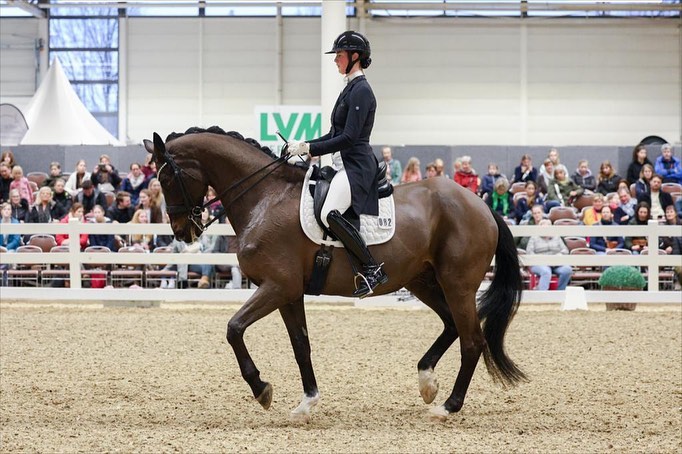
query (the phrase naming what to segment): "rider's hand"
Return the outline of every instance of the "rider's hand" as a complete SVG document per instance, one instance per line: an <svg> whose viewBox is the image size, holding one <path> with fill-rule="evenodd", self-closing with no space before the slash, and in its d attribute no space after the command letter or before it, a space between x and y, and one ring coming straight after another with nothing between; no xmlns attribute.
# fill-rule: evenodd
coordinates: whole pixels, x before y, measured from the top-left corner
<svg viewBox="0 0 682 454"><path fill-rule="evenodd" d="M308 143L303 141L291 141L288 143L287 152L293 155L305 155L309 153L310 147Z"/></svg>

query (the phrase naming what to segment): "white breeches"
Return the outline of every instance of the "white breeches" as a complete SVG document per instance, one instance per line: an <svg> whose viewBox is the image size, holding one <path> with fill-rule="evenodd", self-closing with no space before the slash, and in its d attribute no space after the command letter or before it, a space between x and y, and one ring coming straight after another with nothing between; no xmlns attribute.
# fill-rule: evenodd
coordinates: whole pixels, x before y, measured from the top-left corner
<svg viewBox="0 0 682 454"><path fill-rule="evenodd" d="M327 216L332 210L338 210L342 215L351 205L351 188L345 169L337 171L330 184L329 192L321 211L321 218L323 223L328 227Z"/></svg>

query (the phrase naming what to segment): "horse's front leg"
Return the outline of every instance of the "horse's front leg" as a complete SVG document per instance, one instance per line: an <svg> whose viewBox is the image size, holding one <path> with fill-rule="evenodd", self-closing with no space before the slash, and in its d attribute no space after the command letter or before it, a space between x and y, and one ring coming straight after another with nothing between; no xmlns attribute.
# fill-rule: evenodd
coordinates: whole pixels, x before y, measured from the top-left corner
<svg viewBox="0 0 682 454"><path fill-rule="evenodd" d="M301 401L298 407L291 412L291 421L299 423L307 423L310 419L310 413L312 409L319 401L319 394L311 360L311 352L307 328L303 296L296 301L279 308L280 313L288 331L294 353L301 375L304 393Z"/></svg>
<svg viewBox="0 0 682 454"><path fill-rule="evenodd" d="M275 286L263 284L258 289L234 315L227 324L227 341L232 347L239 365L242 376L251 389L256 400L267 410L270 406L272 399L272 386L268 383L261 380L259 371L256 367L245 345L243 338L245 330L252 324L288 302L282 297L283 293Z"/></svg>

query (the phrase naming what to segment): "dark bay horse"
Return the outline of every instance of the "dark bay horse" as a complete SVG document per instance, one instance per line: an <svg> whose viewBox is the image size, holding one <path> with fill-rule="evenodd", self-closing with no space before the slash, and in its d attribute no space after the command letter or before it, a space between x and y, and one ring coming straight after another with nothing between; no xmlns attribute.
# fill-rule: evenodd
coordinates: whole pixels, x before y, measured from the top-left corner
<svg viewBox="0 0 682 454"><path fill-rule="evenodd" d="M319 396L311 359L304 306L304 292L310 279L314 254L320 248L306 237L299 223L299 204L305 170L289 165L272 166L275 159L239 137L195 130L190 134L173 134L166 144L156 133L153 142L145 140L145 148L154 156L175 237L186 242L194 241L203 231L197 222L209 184L219 193L228 218L236 233L239 263L242 271L259 287L227 323L227 339L234 351L243 377L250 387L256 400L267 410L272 399L272 386L261 379L242 337L250 325L278 309L287 329L301 375L304 394L300 405L290 413L293 421L308 421ZM460 410L479 358L483 354L489 374L502 385L514 385L526 377L503 350L505 333L518 307L522 285L516 248L511 233L503 219L493 213L479 197L444 177L395 187L396 233L390 242L370 247L377 262L384 262L390 282L377 288L377 294L389 293L405 287L437 313L445 328L418 363L419 389L424 402L432 403L439 389L433 368L459 336L461 346L461 364L452 392L442 405L430 410L436 419ZM323 294L350 296L354 289L352 271L345 252L336 247ZM496 272L492 283L482 296L477 309L476 294L494 255L496 259ZM249 189L255 177L241 181L269 166L271 174Z"/></svg>

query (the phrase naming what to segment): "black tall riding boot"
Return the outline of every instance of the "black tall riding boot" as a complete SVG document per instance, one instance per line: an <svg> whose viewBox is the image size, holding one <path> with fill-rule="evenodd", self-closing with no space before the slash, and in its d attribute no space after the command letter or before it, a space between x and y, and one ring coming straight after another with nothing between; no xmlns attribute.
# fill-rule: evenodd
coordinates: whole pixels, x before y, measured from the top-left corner
<svg viewBox="0 0 682 454"><path fill-rule="evenodd" d="M338 210L333 210L328 214L327 219L331 231L337 239L343 243L345 247L362 265L363 271L355 276L355 280L356 289L353 293L353 296L362 298L371 295L376 287L388 281L388 276L383 272L382 268L383 264L377 264L359 233L357 229L347 220L342 216Z"/></svg>

